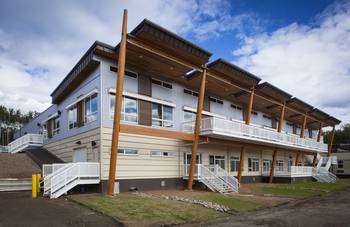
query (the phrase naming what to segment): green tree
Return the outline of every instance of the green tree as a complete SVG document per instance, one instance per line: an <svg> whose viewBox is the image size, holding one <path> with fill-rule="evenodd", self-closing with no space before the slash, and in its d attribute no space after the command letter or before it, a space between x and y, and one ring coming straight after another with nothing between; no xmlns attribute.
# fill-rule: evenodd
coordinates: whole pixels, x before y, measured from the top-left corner
<svg viewBox="0 0 350 227"><path fill-rule="evenodd" d="M346 124L342 126L341 127L341 128L336 130L335 133L334 137L333 144L339 144L350 143L350 124ZM324 139L325 143L328 143L330 140L330 136L331 138L332 131L326 131L328 132L324 132Z"/></svg>

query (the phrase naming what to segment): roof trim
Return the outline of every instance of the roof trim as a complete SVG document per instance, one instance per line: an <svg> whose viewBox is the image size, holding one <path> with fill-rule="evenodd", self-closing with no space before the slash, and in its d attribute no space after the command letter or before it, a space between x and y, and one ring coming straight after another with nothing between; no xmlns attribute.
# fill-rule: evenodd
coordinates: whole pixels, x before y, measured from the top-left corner
<svg viewBox="0 0 350 227"><path fill-rule="evenodd" d="M200 51L205 53L208 57L209 58L213 54L209 51L193 43L192 42L181 37L175 33L168 30L163 27L162 27L147 19L144 19L141 23L136 26L129 34L136 36L138 33L142 28L143 26L148 25L167 34L167 35L171 36L176 39L187 44Z"/></svg>
<svg viewBox="0 0 350 227"><path fill-rule="evenodd" d="M292 97L292 95L273 85L267 82L264 82L259 84L254 88L257 90L261 89L265 87L271 88L271 89L275 90L280 93L287 97L290 97L286 99L290 100Z"/></svg>

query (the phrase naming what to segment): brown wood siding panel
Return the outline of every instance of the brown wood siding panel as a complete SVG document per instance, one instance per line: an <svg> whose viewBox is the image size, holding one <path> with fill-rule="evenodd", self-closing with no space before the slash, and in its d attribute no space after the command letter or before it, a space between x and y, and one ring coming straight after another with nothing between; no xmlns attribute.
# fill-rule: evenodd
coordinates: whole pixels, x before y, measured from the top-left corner
<svg viewBox="0 0 350 227"><path fill-rule="evenodd" d="M78 127L79 127L83 126L84 122L84 109L83 111L84 106L83 104L84 100L83 100L77 103L77 123Z"/></svg>
<svg viewBox="0 0 350 227"><path fill-rule="evenodd" d="M51 119L49 120L48 120L46 124L47 124L47 130L48 138L52 138L52 129L53 131L52 123L52 119Z"/></svg>
<svg viewBox="0 0 350 227"><path fill-rule="evenodd" d="M209 96L205 95L203 103L203 110L210 112L210 101Z"/></svg>
<svg viewBox="0 0 350 227"><path fill-rule="evenodd" d="M139 125L151 126L152 124L151 107L152 109L151 103L146 101L140 100L138 100ZM139 74L138 77L138 93L143 95L152 96L152 86L151 79L150 77L143 74Z"/></svg>

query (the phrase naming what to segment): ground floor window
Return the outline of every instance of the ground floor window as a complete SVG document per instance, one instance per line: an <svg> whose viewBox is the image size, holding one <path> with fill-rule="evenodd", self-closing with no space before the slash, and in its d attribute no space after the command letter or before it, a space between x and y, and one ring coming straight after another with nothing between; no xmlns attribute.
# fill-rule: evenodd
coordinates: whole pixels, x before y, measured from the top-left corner
<svg viewBox="0 0 350 227"><path fill-rule="evenodd" d="M174 157L175 155L175 153L174 152L160 151L151 151L150 154L151 156L160 157Z"/></svg>
<svg viewBox="0 0 350 227"><path fill-rule="evenodd" d="M272 161L270 160L263 160L263 171L265 172L269 172L271 169L271 165Z"/></svg>
<svg viewBox="0 0 350 227"><path fill-rule="evenodd" d="M223 169L225 169L225 156L210 155L209 158L209 164L212 165L218 165Z"/></svg>
<svg viewBox="0 0 350 227"><path fill-rule="evenodd" d="M343 160L338 160L338 162L337 167L341 169L342 167L343 169Z"/></svg>
<svg viewBox="0 0 350 227"><path fill-rule="evenodd" d="M258 172L259 170L259 159L253 158L248 158L248 171L251 172Z"/></svg>
<svg viewBox="0 0 350 227"><path fill-rule="evenodd" d="M230 171L233 172L238 172L239 170L239 163L240 161L238 157L231 157L230 160Z"/></svg>
<svg viewBox="0 0 350 227"><path fill-rule="evenodd" d="M276 160L276 171L283 171L283 168L284 164L283 160Z"/></svg>
<svg viewBox="0 0 350 227"><path fill-rule="evenodd" d="M138 154L138 150L132 149L118 149L118 154L125 155L136 155Z"/></svg>

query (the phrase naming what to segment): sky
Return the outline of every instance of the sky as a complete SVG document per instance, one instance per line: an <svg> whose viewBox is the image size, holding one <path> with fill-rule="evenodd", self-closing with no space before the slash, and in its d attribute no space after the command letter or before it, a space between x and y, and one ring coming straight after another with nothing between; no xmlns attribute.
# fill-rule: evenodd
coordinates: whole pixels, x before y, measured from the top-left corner
<svg viewBox="0 0 350 227"><path fill-rule="evenodd" d="M344 123L350 123L350 1L312 0L274 0L220 0L127 0L117 0L103 1L81 0L70 1L56 0L49 1L43 0L1 0L0 5L0 104L13 108L19 108L25 112L30 110L43 111L49 106L51 101L50 94L96 39L114 46L119 42L123 9L128 9L128 31L132 30L136 25L146 18L186 38L213 53L211 60L221 57L251 72L278 87L339 119Z"/></svg>

